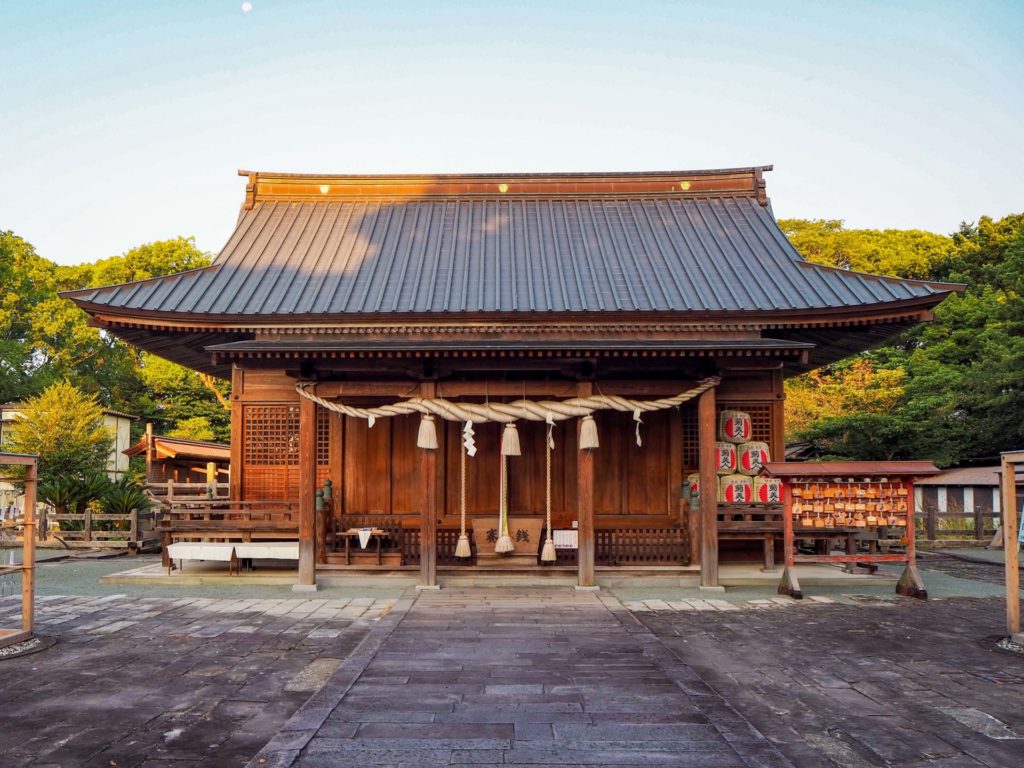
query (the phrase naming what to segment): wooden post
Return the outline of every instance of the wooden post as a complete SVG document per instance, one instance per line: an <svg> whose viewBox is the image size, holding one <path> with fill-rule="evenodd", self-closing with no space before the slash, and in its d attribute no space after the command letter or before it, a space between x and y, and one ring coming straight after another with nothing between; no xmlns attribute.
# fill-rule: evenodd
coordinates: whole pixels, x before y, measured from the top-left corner
<svg viewBox="0 0 1024 768"><path fill-rule="evenodd" d="M1008 633L1013 637L1021 632L1019 556L1020 545L1018 539L1019 525L1016 488L1016 463L1024 461L1024 452L1001 454L1001 474L1000 478L1003 538L1004 547L1007 621Z"/></svg>
<svg viewBox="0 0 1024 768"><path fill-rule="evenodd" d="M138 519L139 513L137 509L132 509L130 513L130 536L129 541L137 544L139 540L139 528Z"/></svg>
<svg viewBox="0 0 1024 768"><path fill-rule="evenodd" d="M421 499L420 558L420 588L437 588L436 561L437 517L440 508L437 499L437 462L439 450L415 448L419 455ZM420 396L424 398L432 398L436 396L436 384L432 382L422 382L420 386ZM435 426L443 429L444 421Z"/></svg>
<svg viewBox="0 0 1024 768"><path fill-rule="evenodd" d="M796 599L802 599L802 591L795 573L795 552L792 507L792 483L790 479L785 479L783 487L784 548L785 567L777 590L779 594L788 595Z"/></svg>
<svg viewBox="0 0 1024 768"><path fill-rule="evenodd" d="M162 551L162 566L168 569L168 576L173 565L168 553L168 547L173 543L171 534L165 530L161 535ZM165 509L169 512L173 506L174 498L174 486L172 480L167 480L166 487L166 505ZM169 523L172 517L168 514L162 522Z"/></svg>
<svg viewBox="0 0 1024 768"><path fill-rule="evenodd" d="M697 405L698 415L699 473L701 529L701 587L719 587L717 514L718 496L718 485L715 456L716 428L716 401L715 388L713 387L700 394Z"/></svg>
<svg viewBox="0 0 1024 768"><path fill-rule="evenodd" d="M315 591L316 587L314 542L316 525L315 495L316 491L316 403L302 396L299 402L299 454L298 459L299 481L299 556L298 579L295 589L299 591Z"/></svg>
<svg viewBox="0 0 1024 768"><path fill-rule="evenodd" d="M92 541L92 512L89 504L87 504L83 510L83 541Z"/></svg>
<svg viewBox="0 0 1024 768"><path fill-rule="evenodd" d="M154 434L152 422L147 422L145 435L146 443L145 466L145 476L147 482L151 482L155 479L153 475Z"/></svg>
<svg viewBox="0 0 1024 768"><path fill-rule="evenodd" d="M901 595L921 599L928 599L927 590L916 564L916 525L915 518L914 489L912 483L906 479L902 484L908 490L907 517L907 543L906 547L907 557L907 562L896 587L896 592Z"/></svg>
<svg viewBox="0 0 1024 768"><path fill-rule="evenodd" d="M24 499L24 509L22 591L22 628L24 632L32 632L34 623L35 565L34 559L35 545L34 533L37 486L37 470L35 462L26 467Z"/></svg>
<svg viewBox="0 0 1024 768"><path fill-rule="evenodd" d="M579 438L582 427L582 419L577 419L577 509L578 531L578 588L592 588L596 586L595 573L594 487L594 458L592 449L579 450ZM580 382L577 386L577 397L589 397L593 392L592 382Z"/></svg>
<svg viewBox="0 0 1024 768"><path fill-rule="evenodd" d="M243 370L233 365L232 372L231 403L231 432L229 478L229 499L242 500L244 452L244 406L241 398L243 394L244 382Z"/></svg>

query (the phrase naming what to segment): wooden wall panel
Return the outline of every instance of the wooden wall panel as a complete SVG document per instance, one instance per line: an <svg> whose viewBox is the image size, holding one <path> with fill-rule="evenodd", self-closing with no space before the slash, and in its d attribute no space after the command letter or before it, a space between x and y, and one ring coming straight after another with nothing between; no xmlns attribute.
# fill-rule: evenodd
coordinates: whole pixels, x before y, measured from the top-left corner
<svg viewBox="0 0 1024 768"><path fill-rule="evenodd" d="M597 417L600 446L595 452L594 505L595 514L600 516L621 515L665 515L675 512L675 507L669 503L673 473L668 463L673 453L670 444L672 411L645 414L641 431L643 446L637 447L635 440L635 424L630 413L604 412Z"/></svg>
<svg viewBox="0 0 1024 768"><path fill-rule="evenodd" d="M418 514L422 511L423 493L420 487L420 455L421 449L416 446L420 417L412 415L408 415L380 420L373 430L387 430L390 426L391 472L391 514ZM373 482L387 483L387 476ZM439 445L442 438L439 433Z"/></svg>
<svg viewBox="0 0 1024 768"><path fill-rule="evenodd" d="M630 514L669 514L668 493L671 472L668 463L671 455L670 444L670 428L669 410L645 414L641 428L642 447L635 446L635 424L629 414L620 414L629 418L623 442L627 468L624 482L626 490L626 505L623 512Z"/></svg>
<svg viewBox="0 0 1024 768"><path fill-rule="evenodd" d="M390 419L380 419L373 429L368 428L366 420L350 417L344 419L345 438L343 467L344 473L344 504L346 512L352 514L389 514L391 510L391 484L389 480L391 468L391 436Z"/></svg>

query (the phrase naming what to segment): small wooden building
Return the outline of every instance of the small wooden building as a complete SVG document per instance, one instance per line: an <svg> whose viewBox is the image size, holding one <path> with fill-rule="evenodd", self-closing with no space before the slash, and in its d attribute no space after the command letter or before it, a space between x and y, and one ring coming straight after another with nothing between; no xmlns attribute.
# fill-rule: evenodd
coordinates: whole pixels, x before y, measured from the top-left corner
<svg viewBox="0 0 1024 768"><path fill-rule="evenodd" d="M773 218L762 175L770 166L726 170L648 173L355 176L242 172L248 183L236 229L213 265L172 276L64 294L90 314L93 323L152 353L232 382L231 492L234 499L295 501L300 541L300 584L314 584L316 566L330 566L338 540L317 546L317 531L344 531L350 523L401 533L404 563L418 563L424 585L435 585L438 560L449 566L463 517L496 516L504 498L511 517L542 521L550 507L552 529L574 531L579 551L571 554L582 587L595 584L595 565L700 565L704 585L718 584L716 429L721 410L750 413L753 438L783 456L783 379L885 342L920 321L957 286L856 273L804 262ZM466 426L451 408L471 403L493 409L515 401L539 420L516 417L521 453L501 459L503 419L486 418L473 425L476 454L463 464ZM621 397L620 406L593 410L600 447L579 449L584 416L557 421L548 465L546 414L554 401ZM318 522L315 493L329 479L332 498ZM698 472L706 492L697 501L686 493L686 477ZM397 405L422 409L374 419L367 409ZM432 407L437 437L422 437L424 409ZM650 404L698 390L699 394L670 408Z"/></svg>
<svg viewBox="0 0 1024 768"><path fill-rule="evenodd" d="M228 482L231 455L230 446L213 442L189 440L152 434L147 424L147 433L123 453L130 458L140 456L146 460L146 481L151 484L168 482L194 484L207 482L209 466L214 465L216 469L216 480L218 484Z"/></svg>

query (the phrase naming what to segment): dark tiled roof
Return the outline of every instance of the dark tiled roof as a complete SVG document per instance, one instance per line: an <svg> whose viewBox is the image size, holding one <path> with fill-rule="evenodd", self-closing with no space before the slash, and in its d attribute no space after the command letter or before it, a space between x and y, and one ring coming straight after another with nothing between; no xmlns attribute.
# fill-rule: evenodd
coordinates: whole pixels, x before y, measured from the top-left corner
<svg viewBox="0 0 1024 768"><path fill-rule="evenodd" d="M652 194L632 175L626 191L571 193L573 177L558 177L550 192L501 198L497 193L435 194L389 198L364 186L325 201L310 201L310 196L254 196L241 214L236 230L213 266L167 277L65 294L90 309L110 308L132 313L183 313L207 316L354 316L374 314L646 312L773 312L856 307L940 298L956 287L836 270L804 262L781 232L763 198L763 191ZM581 190L589 177L580 176Z"/></svg>

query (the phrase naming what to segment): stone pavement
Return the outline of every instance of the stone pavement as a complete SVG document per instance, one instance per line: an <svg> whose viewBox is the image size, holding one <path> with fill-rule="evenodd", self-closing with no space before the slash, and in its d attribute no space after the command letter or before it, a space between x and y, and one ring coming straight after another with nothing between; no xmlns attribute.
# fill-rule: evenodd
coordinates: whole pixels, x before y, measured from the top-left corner
<svg viewBox="0 0 1024 768"><path fill-rule="evenodd" d="M876 598L854 605L772 602L768 610L742 610L724 614L647 609L635 614L662 642L762 732L797 766L857 768L868 766L1021 768L1024 764L1024 656L996 650L994 640L1006 632L1000 599L960 599L921 601L898 597Z"/></svg>
<svg viewBox="0 0 1024 768"><path fill-rule="evenodd" d="M43 653L0 662L0 766L57 767L305 766L562 765L791 766L806 768L1024 766L1024 655L996 650L994 639L1004 631L1000 598L914 601L890 594L818 596L801 602L771 596L703 595L676 590L618 600L613 593L579 593L563 588L448 589L388 599L322 593L309 600L289 593L265 600L259 588L226 597L43 596L38 603L39 632L59 641ZM16 599L0 599L0 622L9 623L19 610Z"/></svg>
<svg viewBox="0 0 1024 768"><path fill-rule="evenodd" d="M163 598L110 597L40 597L37 603L37 633L58 638L57 644L42 653L6 660L0 666L0 764L3 768L97 766L105 768L215 766L243 765L339 665L395 601L364 598L351 600ZM0 599L0 626L20 620L20 598Z"/></svg>
<svg viewBox="0 0 1024 768"><path fill-rule="evenodd" d="M250 766L300 766L304 768L356 765L433 766L459 764L726 766L788 766L783 755L614 599L566 589L449 590L404 601L369 634L360 658L350 658L327 684L254 759Z"/></svg>

